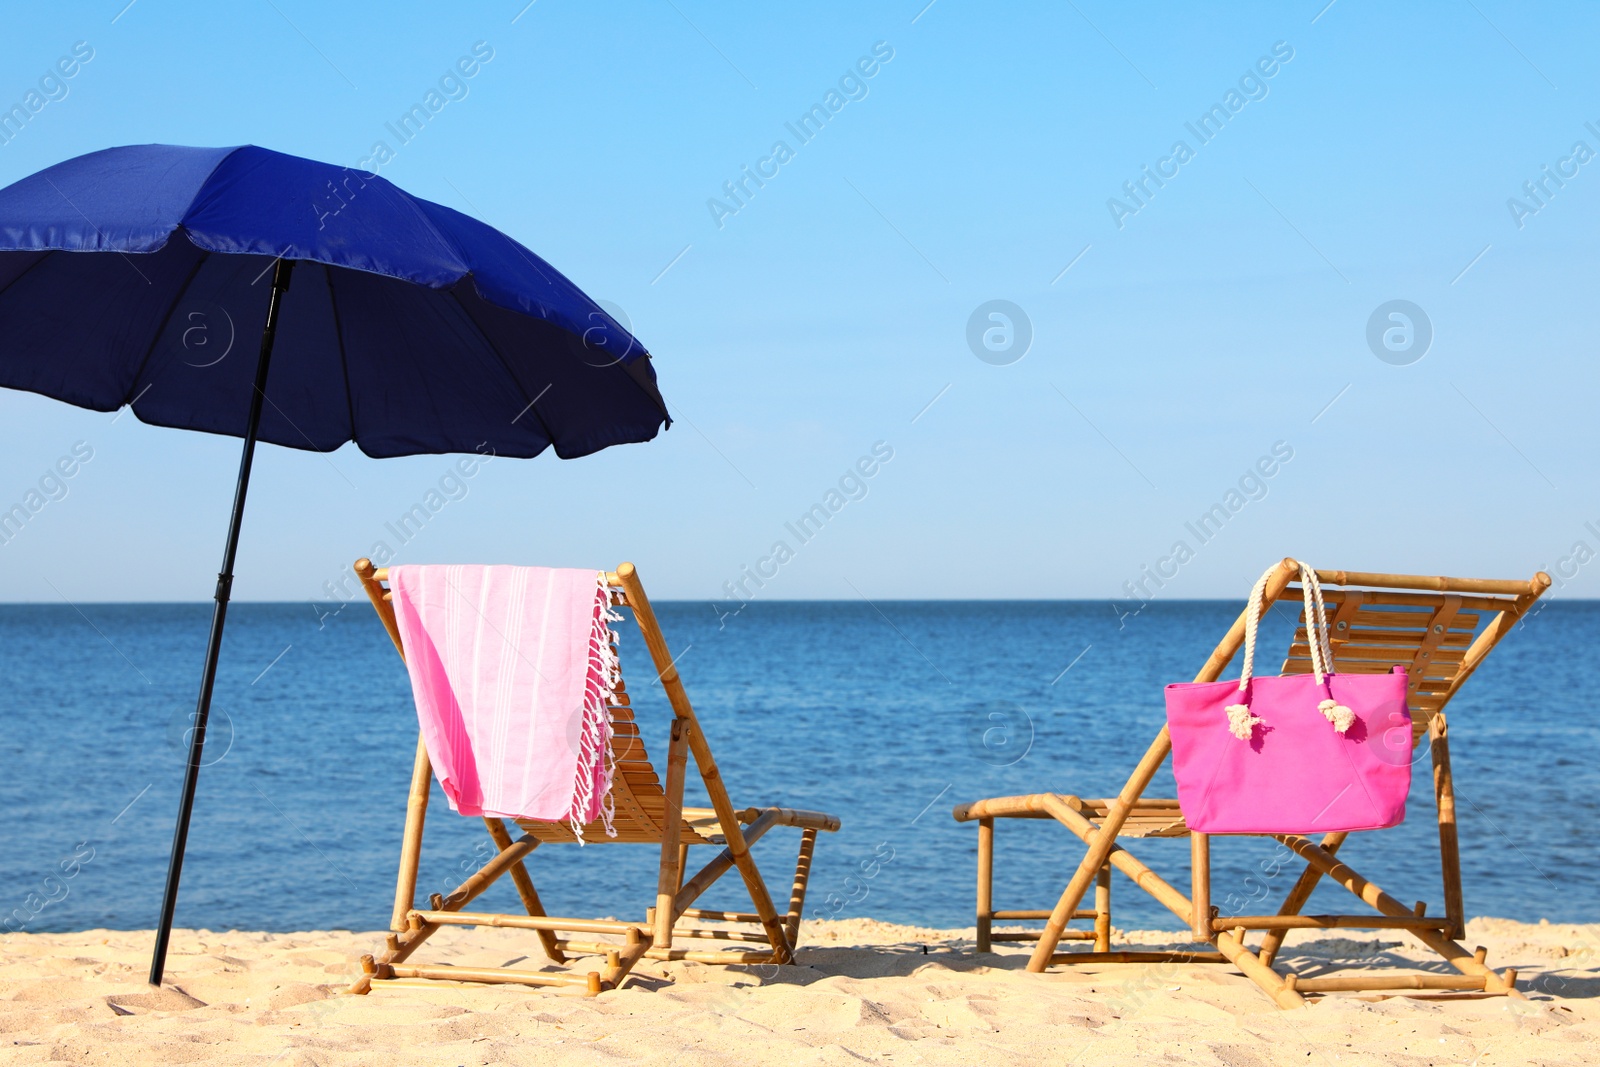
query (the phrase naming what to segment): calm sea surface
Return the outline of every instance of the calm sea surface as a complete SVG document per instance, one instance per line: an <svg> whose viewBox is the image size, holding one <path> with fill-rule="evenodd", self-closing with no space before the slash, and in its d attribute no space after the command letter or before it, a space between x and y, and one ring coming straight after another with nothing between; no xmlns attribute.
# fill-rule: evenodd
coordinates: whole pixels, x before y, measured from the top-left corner
<svg viewBox="0 0 1600 1067"><path fill-rule="evenodd" d="M722 623L705 603L658 604L663 627L737 805L776 803L840 813L845 829L820 840L807 912L959 927L972 922L976 830L949 817L956 801L1043 790L1112 795L1163 721L1162 684L1191 678L1238 609L1234 603L1160 603L1120 622L1104 602L758 603ZM416 727L405 671L370 608L357 602L321 625L306 605L234 605L178 911L180 926L260 930L387 927ZM209 605L0 605L0 915L35 931L154 926L182 772L183 747L209 620ZM1600 863L1587 832L1600 820L1600 739L1592 685L1600 671L1600 604L1554 603L1509 635L1450 707L1468 913L1560 921L1600 920ZM655 894L654 848L544 847L528 863L548 907L561 914L641 915ZM1415 775L1409 820L1401 829L1353 837L1344 856L1400 899L1440 901L1426 757ZM1077 841L1049 823L999 827L997 907L1049 907L1079 855ZM485 858L482 822L451 814L435 787L420 890L446 892ZM1216 842L1216 902L1262 911L1288 888L1289 874L1265 875L1275 845L1248 839ZM623 623L623 664L653 754L665 753L666 704L634 628ZM1117 926L1177 928L1178 922L1118 875L1113 891ZM773 831L756 852L777 897L786 892L794 832ZM1186 885L1187 843L1157 841L1133 848L1180 886ZM703 905L749 908L732 876ZM485 909L517 910L509 883L490 890ZM1342 891L1322 889L1312 909L1342 907ZM1282 652L1281 618L1264 647Z"/></svg>

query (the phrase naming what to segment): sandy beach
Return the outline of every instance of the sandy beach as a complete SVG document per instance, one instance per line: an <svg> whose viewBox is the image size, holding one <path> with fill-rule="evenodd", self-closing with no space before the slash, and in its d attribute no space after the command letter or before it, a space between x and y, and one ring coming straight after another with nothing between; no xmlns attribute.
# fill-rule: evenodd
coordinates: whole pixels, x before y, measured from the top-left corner
<svg viewBox="0 0 1600 1067"><path fill-rule="evenodd" d="M1600 1041L1600 981L1593 970L1600 925L1526 924L1484 917L1469 923L1467 944L1488 946L1491 966L1517 968L1528 1001L1327 998L1297 1013L1278 1011L1248 979L1217 965L1103 968L1037 976L1024 972L1025 950L1013 946L985 958L971 952L971 931L922 929L861 919L808 924L798 965L777 972L646 961L630 987L593 999L508 986L384 987L368 997L339 995L377 934L177 931L169 964L169 987L155 993L144 982L151 933L118 931L6 936L0 956L0 1062L22 1064L280 1064L295 1067L367 1064L749 1063L1118 1064L1168 1061L1236 1067L1268 1063L1493 1064L1593 1064ZM1397 938L1354 935L1291 938L1284 959L1329 973L1375 955L1436 966ZM457 965L507 965L538 949L523 931L446 930L431 942L433 957ZM1135 932L1129 940L1161 945L1166 935Z"/></svg>

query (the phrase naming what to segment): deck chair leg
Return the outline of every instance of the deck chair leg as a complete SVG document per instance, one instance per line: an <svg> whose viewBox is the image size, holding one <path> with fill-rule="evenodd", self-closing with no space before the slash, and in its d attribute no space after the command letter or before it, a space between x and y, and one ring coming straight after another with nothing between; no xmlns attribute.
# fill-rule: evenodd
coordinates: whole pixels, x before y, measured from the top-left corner
<svg viewBox="0 0 1600 1067"><path fill-rule="evenodd" d="M674 903L675 913L681 915L716 881L735 865L735 857L730 847L725 847L695 875L687 880L677 895ZM748 828L744 836L747 847L757 841L778 822L778 814L774 811L768 811L759 816Z"/></svg>
<svg viewBox="0 0 1600 1067"><path fill-rule="evenodd" d="M626 932L624 946L619 950L613 950L606 953L606 966L600 973L600 978L603 989L616 989L620 987L630 972L651 946L651 938L638 928L630 926Z"/></svg>
<svg viewBox="0 0 1600 1067"><path fill-rule="evenodd" d="M782 920L777 913L769 891L748 849L748 843L703 732L698 728L688 731L689 745L726 842L726 850L738 868L773 950L773 963L783 964L791 962L791 953ZM657 675L677 717L696 724L695 714L648 598L632 565L624 562L618 566L616 573L657 671Z"/></svg>
<svg viewBox="0 0 1600 1067"><path fill-rule="evenodd" d="M791 948L798 947L798 931L801 921L817 833L816 829L808 827L802 830L794 878L785 924L788 941Z"/></svg>
<svg viewBox="0 0 1600 1067"><path fill-rule="evenodd" d="M1058 946L1065 928L1101 867L1105 865L1116 842L1116 838L1133 807L1171 750L1170 737L1167 727L1163 726L1118 796L1100 827L1084 839L1088 850L1058 901L1049 918L1027 966L1028 971L1039 972L1045 970Z"/></svg>
<svg viewBox="0 0 1600 1067"><path fill-rule="evenodd" d="M438 911L460 911L510 868L539 846L539 841L529 835L524 835L498 854L459 886L447 898L434 894L431 903L432 909ZM370 991L372 978L389 978L388 967L405 959L440 927L408 912L405 928L387 936L385 952L379 957L363 956L364 974L348 989L351 993L364 994Z"/></svg>
<svg viewBox="0 0 1600 1067"><path fill-rule="evenodd" d="M407 929L406 914L414 905L424 827L432 778L431 762L424 742L419 732L408 799L395 899L390 928L397 933Z"/></svg>
<svg viewBox="0 0 1600 1067"><path fill-rule="evenodd" d="M1413 917L1416 913L1310 840L1296 835L1272 835L1319 869L1330 879L1340 884L1382 914L1398 918ZM1414 928L1408 931L1466 976L1484 979L1484 992L1501 993L1525 1000L1515 988L1514 973L1498 974L1456 942L1438 931L1424 928Z"/></svg>
<svg viewBox="0 0 1600 1067"><path fill-rule="evenodd" d="M1193 909L1189 899L1119 844L1112 842L1107 853L1107 861L1187 925L1191 923ZM1086 843L1093 843L1098 834L1089 819L1073 807L1067 799L1051 794L1044 794L1044 809ZM1100 877L1097 869L1094 878Z"/></svg>
<svg viewBox="0 0 1600 1067"><path fill-rule="evenodd" d="M786 936L784 922L777 914L768 889L749 851L749 844L720 780L720 775L707 749L703 762L700 758L700 750L696 747L697 761L719 817L719 822L731 857L741 876L773 950L772 963L787 964L792 962L792 952ZM691 745L699 735L695 732L691 737Z"/></svg>
<svg viewBox="0 0 1600 1067"><path fill-rule="evenodd" d="M520 860L511 865L509 872L521 900L528 914L535 917L546 917L547 913L544 908L524 863ZM490 835L499 850L503 852L512 846L513 841L502 820L498 818L484 817ZM565 962L566 956L559 946L555 931L539 930L538 935L547 958L556 963Z"/></svg>
<svg viewBox="0 0 1600 1067"><path fill-rule="evenodd" d="M674 718L668 755L667 781L664 788L666 809L663 821L658 876L658 892L653 925L654 948L671 949L673 926L677 917L674 904L683 873L680 866L682 830L682 804L688 752L687 742L692 730L692 724L687 718Z"/></svg>
<svg viewBox="0 0 1600 1067"><path fill-rule="evenodd" d="M990 952L993 915L992 893L993 877L993 852L994 818L983 818L979 820L977 853L976 924L976 952Z"/></svg>
<svg viewBox="0 0 1600 1067"><path fill-rule="evenodd" d="M1172 750L1167 726L1163 726L1111 807L1097 831L1079 835L1090 848L1062 894L1049 918L1027 966L1028 971L1041 972L1048 966L1067 924L1099 870L1107 861L1116 846L1116 839L1138 799ZM1215 681L1243 643L1249 611L1245 608L1194 680L1203 682ZM1276 568L1263 590L1263 611L1270 609L1298 573L1298 562L1286 557ZM1192 907L1184 918L1192 919ZM1175 902L1167 904L1176 912Z"/></svg>
<svg viewBox="0 0 1600 1067"><path fill-rule="evenodd" d="M1292 976L1287 980L1276 973L1245 946L1234 931L1217 933L1215 940L1218 950L1246 975L1258 984L1282 1008L1296 1008L1305 1006L1304 997L1295 990Z"/></svg>
<svg viewBox="0 0 1600 1067"><path fill-rule="evenodd" d="M1307 903L1322 875L1322 871L1308 863L1280 907L1278 915L1297 915ZM1263 963L1270 967L1282 946L1287 932L1287 928L1273 928L1266 931L1259 954ZM1348 836L1347 832L1340 831L1324 835L1319 845L1330 855L1335 855Z"/></svg>
<svg viewBox="0 0 1600 1067"><path fill-rule="evenodd" d="M1111 866L1107 864L1101 868L1097 875L1095 896L1094 943L1096 952L1109 952L1111 941Z"/></svg>
<svg viewBox="0 0 1600 1067"><path fill-rule="evenodd" d="M1197 942L1212 942L1210 894L1210 862L1209 835L1201 832L1192 832L1190 836L1191 852L1191 933Z"/></svg>
<svg viewBox="0 0 1600 1067"><path fill-rule="evenodd" d="M674 895L682 890L687 868L690 844L682 844L679 849L677 882L674 891Z"/></svg>
<svg viewBox="0 0 1600 1067"><path fill-rule="evenodd" d="M1442 710L1431 718L1429 729L1439 833L1441 865L1446 917L1451 921L1449 936L1458 939L1465 937L1465 920L1453 780L1448 745L1448 723Z"/></svg>

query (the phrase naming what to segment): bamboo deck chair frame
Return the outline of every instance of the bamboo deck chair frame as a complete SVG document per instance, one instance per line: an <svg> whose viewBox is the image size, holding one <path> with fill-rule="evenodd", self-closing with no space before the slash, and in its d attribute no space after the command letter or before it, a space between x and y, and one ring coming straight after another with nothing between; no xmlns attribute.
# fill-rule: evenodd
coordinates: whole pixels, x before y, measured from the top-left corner
<svg viewBox="0 0 1600 1067"><path fill-rule="evenodd" d="M483 817L497 854L448 896L433 894L426 909L414 906L424 826L433 777L430 758L420 735L415 754L390 932L382 952L361 957L362 974L348 991L362 995L383 982L411 979L580 987L590 996L619 987L642 958L730 965L791 963L797 940L817 831L838 831L841 821L833 815L775 807L736 809L729 798L710 749L634 567L625 561L606 576L612 606L630 608L673 710L664 789L649 760L623 684L619 684L610 704L616 771L613 787L615 839L596 821L583 828L589 845L626 843L658 845L660 854L655 900L640 922L548 916L523 861L539 845L578 840L566 823L513 820L524 833L515 840L501 818ZM535 931L550 962L563 963L573 957L598 956L605 962L599 970L563 973L504 967L415 966L405 962L429 936L448 925L513 927ZM776 825L802 830L787 911L780 914L748 848ZM362 558L353 567L402 659L404 655L384 569ZM754 907L753 914L692 908L697 898L732 868L737 868ZM508 872L527 915L469 912L464 907ZM683 808L683 793L691 754L713 806L709 809ZM724 845L699 872L685 879L690 846ZM746 948L708 951L674 946L674 938L740 943ZM681 919L698 920L698 926L679 928ZM594 940L573 940L574 933Z"/></svg>
<svg viewBox="0 0 1600 1067"><path fill-rule="evenodd" d="M1037 941L1027 969L1039 973L1052 964L1230 962L1285 1008L1305 1005L1305 995L1347 991L1430 991L1430 995L1520 995L1513 969L1497 974L1486 965L1484 948L1471 953L1461 946L1465 921L1445 706L1493 648L1552 584L1544 571L1525 581L1464 579L1396 574L1316 570L1328 608L1335 671L1343 673L1385 673L1397 662L1408 666L1408 704L1413 726L1413 751L1425 735L1430 745L1444 902L1443 916L1429 916L1423 901L1409 908L1336 857L1349 833L1241 835L1273 837L1306 863L1275 915L1222 915L1211 902L1210 837L1187 830L1176 800L1145 798L1143 793L1172 750L1168 729L1163 726L1116 797L1092 800L1058 792L990 799L955 806L956 820L978 822L977 950L989 952L994 941ZM995 819L1056 819L1088 848L1053 910L996 910L992 903ZM1396 973L1308 978L1272 967L1289 929L1391 929L1409 932L1458 971L1458 975ZM1195 941L1216 951L1118 951L1111 948L1111 868L1119 870L1183 921ZM1187 836L1191 846L1190 894L1183 893L1120 845L1122 838ZM1360 914L1308 915L1300 913L1323 877L1343 886L1374 911ZM1217 681L1245 639L1246 613L1242 612L1194 680ZM1286 593L1299 598L1299 563L1286 557L1266 584L1264 613ZM1302 610L1282 673L1311 673L1306 620ZM994 932L994 922L1045 919L1043 931ZM1094 941L1092 950L1058 952L1061 940ZM1079 909L1091 883L1096 887L1093 909ZM1259 948L1246 946L1247 932L1265 931ZM1093 919L1092 929L1067 929L1073 919Z"/></svg>

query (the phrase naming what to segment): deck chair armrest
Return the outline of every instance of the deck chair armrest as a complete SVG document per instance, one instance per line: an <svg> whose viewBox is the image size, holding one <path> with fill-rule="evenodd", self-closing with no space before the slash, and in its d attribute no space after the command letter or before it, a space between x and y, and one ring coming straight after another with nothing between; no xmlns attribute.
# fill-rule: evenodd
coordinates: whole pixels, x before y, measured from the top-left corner
<svg viewBox="0 0 1600 1067"><path fill-rule="evenodd" d="M741 810L738 814L740 823L751 824L766 813L776 813L776 824L779 825L836 832L841 828L841 821L838 816L813 811L775 807L759 808L752 807Z"/></svg>
<svg viewBox="0 0 1600 1067"><path fill-rule="evenodd" d="M1054 794L1042 793L1012 797L990 798L957 805L952 810L952 817L959 822L999 817L1014 817L1048 819L1053 817L1046 808L1047 800ZM1063 798L1076 802L1076 797L1067 798L1063 794Z"/></svg>

